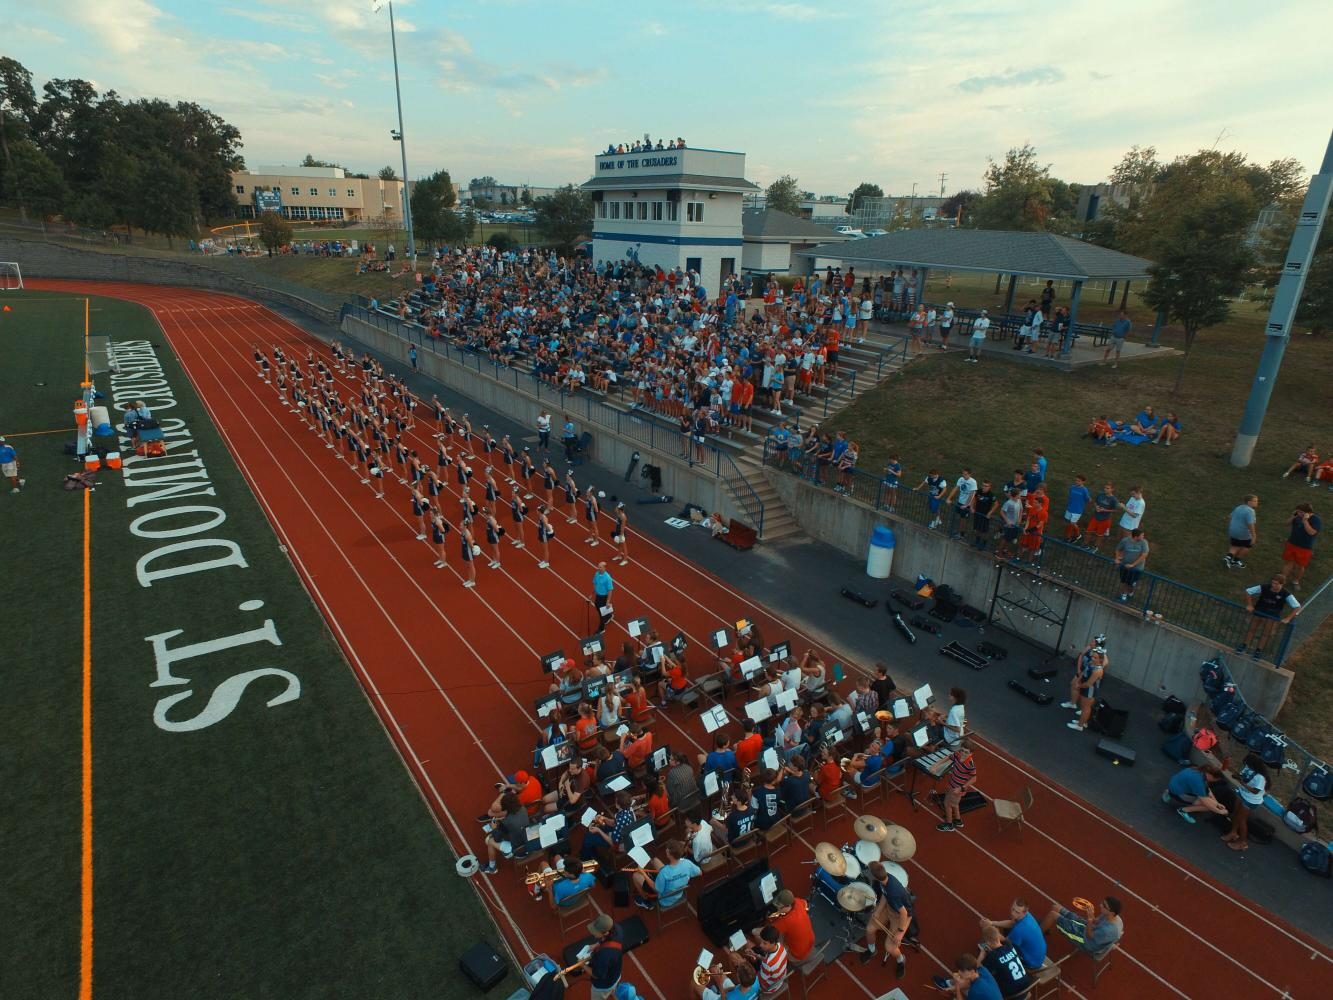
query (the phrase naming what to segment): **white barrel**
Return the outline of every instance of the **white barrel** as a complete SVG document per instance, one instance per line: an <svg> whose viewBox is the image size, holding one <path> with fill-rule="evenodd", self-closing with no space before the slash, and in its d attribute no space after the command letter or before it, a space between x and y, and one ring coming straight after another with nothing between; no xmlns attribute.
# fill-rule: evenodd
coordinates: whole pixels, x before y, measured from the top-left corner
<svg viewBox="0 0 1333 1000"><path fill-rule="evenodd" d="M866 567L866 574L873 579L888 579L891 574L896 542L892 529L886 525L878 525L873 530L869 545Z"/></svg>
<svg viewBox="0 0 1333 1000"><path fill-rule="evenodd" d="M108 406L95 405L90 408L90 417L94 427L99 427L110 423Z"/></svg>

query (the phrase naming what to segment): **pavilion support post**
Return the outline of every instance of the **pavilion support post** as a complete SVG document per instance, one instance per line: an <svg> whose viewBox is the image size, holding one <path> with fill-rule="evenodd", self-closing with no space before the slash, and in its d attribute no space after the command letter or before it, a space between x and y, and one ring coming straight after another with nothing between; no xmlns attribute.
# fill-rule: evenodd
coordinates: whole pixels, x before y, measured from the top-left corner
<svg viewBox="0 0 1333 1000"><path fill-rule="evenodd" d="M997 272L996 277L994 293L999 294L1001 287L1003 276L1002 274Z"/></svg>
<svg viewBox="0 0 1333 1000"><path fill-rule="evenodd" d="M1117 281L1113 280L1111 284L1108 296L1107 303L1112 305L1114 304L1118 283Z"/></svg>
<svg viewBox="0 0 1333 1000"><path fill-rule="evenodd" d="M1083 283L1081 280L1075 280L1073 284L1071 297L1069 307L1069 330L1072 335L1077 335L1077 326Z"/></svg>
<svg viewBox="0 0 1333 1000"><path fill-rule="evenodd" d="M1004 309L1004 315L1012 313L1017 281L1017 274L1010 274Z"/></svg>
<svg viewBox="0 0 1333 1000"><path fill-rule="evenodd" d="M1132 282L1126 279L1122 293L1120 307L1122 309L1127 309L1130 287Z"/></svg>
<svg viewBox="0 0 1333 1000"><path fill-rule="evenodd" d="M1159 310L1156 315L1155 323L1153 329L1149 346L1158 348L1161 332L1166 319L1165 311Z"/></svg>

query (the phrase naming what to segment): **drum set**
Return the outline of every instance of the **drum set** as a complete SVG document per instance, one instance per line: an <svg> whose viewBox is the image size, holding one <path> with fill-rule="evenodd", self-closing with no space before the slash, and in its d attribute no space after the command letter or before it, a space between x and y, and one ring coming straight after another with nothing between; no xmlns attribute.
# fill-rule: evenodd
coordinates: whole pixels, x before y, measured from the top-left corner
<svg viewBox="0 0 1333 1000"><path fill-rule="evenodd" d="M854 821L855 844L835 845L824 841L815 846L815 871L812 878L813 890L832 903L851 921L862 925L876 905L877 897L868 869L872 863L878 862L906 888L910 878L903 865L916 854L916 842L912 833L905 828L889 824L874 816L862 815Z"/></svg>

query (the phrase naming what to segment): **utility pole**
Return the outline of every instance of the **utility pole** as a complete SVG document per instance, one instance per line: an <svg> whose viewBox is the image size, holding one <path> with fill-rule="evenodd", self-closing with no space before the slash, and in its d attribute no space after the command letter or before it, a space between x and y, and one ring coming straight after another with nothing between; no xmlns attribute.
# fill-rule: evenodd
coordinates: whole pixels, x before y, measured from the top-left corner
<svg viewBox="0 0 1333 1000"><path fill-rule="evenodd" d="M938 177L939 181L939 193L942 199L945 195L945 182L947 181L948 177L947 173L941 172Z"/></svg>
<svg viewBox="0 0 1333 1000"><path fill-rule="evenodd" d="M396 45L396 35L392 0L387 1L389 13L398 122L397 131L391 131L391 135L400 144L403 192L403 215L406 232L407 248L413 270L416 270L417 250L414 238L410 204L409 180L403 122L401 92ZM378 3L373 9L377 12L380 8Z"/></svg>
<svg viewBox="0 0 1333 1000"><path fill-rule="evenodd" d="M1283 267L1265 330L1265 344L1231 456L1231 465L1239 467L1249 467L1287 344L1310 266L1328 210L1333 183L1333 135L1331 135L1319 172L1312 179L1300 211Z"/></svg>

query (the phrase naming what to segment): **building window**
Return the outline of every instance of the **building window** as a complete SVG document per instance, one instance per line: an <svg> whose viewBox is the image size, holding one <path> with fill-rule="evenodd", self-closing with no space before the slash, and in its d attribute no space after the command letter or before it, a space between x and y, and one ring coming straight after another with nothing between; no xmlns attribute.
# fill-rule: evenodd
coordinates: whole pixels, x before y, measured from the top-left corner
<svg viewBox="0 0 1333 1000"><path fill-rule="evenodd" d="M617 221L620 217L620 202L610 202L610 218Z"/></svg>
<svg viewBox="0 0 1333 1000"><path fill-rule="evenodd" d="M307 218L307 209L303 206L288 206L284 208L284 214L290 219L303 220Z"/></svg>
<svg viewBox="0 0 1333 1000"><path fill-rule="evenodd" d="M296 186L292 186L290 190L293 196L300 196L300 189Z"/></svg>
<svg viewBox="0 0 1333 1000"><path fill-rule="evenodd" d="M702 222L704 205L700 202L690 202L687 206L687 220L691 222Z"/></svg>
<svg viewBox="0 0 1333 1000"><path fill-rule="evenodd" d="M667 219L671 222L679 222L679 203L673 201L667 203Z"/></svg>
<svg viewBox="0 0 1333 1000"><path fill-rule="evenodd" d="M328 193L330 198L337 198L337 193L336 188L328 188Z"/></svg>
<svg viewBox="0 0 1333 1000"><path fill-rule="evenodd" d="M634 216L633 207L634 202L627 202L624 203L624 218L627 220L632 220Z"/></svg>
<svg viewBox="0 0 1333 1000"><path fill-rule="evenodd" d="M342 207L329 208L329 217L333 219L342 220L344 217L344 211Z"/></svg>
<svg viewBox="0 0 1333 1000"><path fill-rule="evenodd" d="M254 207L250 205L241 205L239 208L239 216L243 219L249 219L254 218Z"/></svg>
<svg viewBox="0 0 1333 1000"><path fill-rule="evenodd" d="M597 217L605 219L607 216L607 204L605 201L597 202Z"/></svg>
<svg viewBox="0 0 1333 1000"><path fill-rule="evenodd" d="M313 197L317 197L318 193L318 189L313 186L309 188L309 195Z"/></svg>
<svg viewBox="0 0 1333 1000"><path fill-rule="evenodd" d="M654 202L652 206L652 220L659 222L663 221L663 202Z"/></svg>
<svg viewBox="0 0 1333 1000"><path fill-rule="evenodd" d="M237 194L245 194L245 189L244 185L239 184L235 186L235 190Z"/></svg>
<svg viewBox="0 0 1333 1000"><path fill-rule="evenodd" d="M647 210L648 206L646 202L641 201L637 203L637 218L641 221L647 221Z"/></svg>
<svg viewBox="0 0 1333 1000"><path fill-rule="evenodd" d="M349 188L347 191L347 198L355 198L355 189Z"/></svg>

